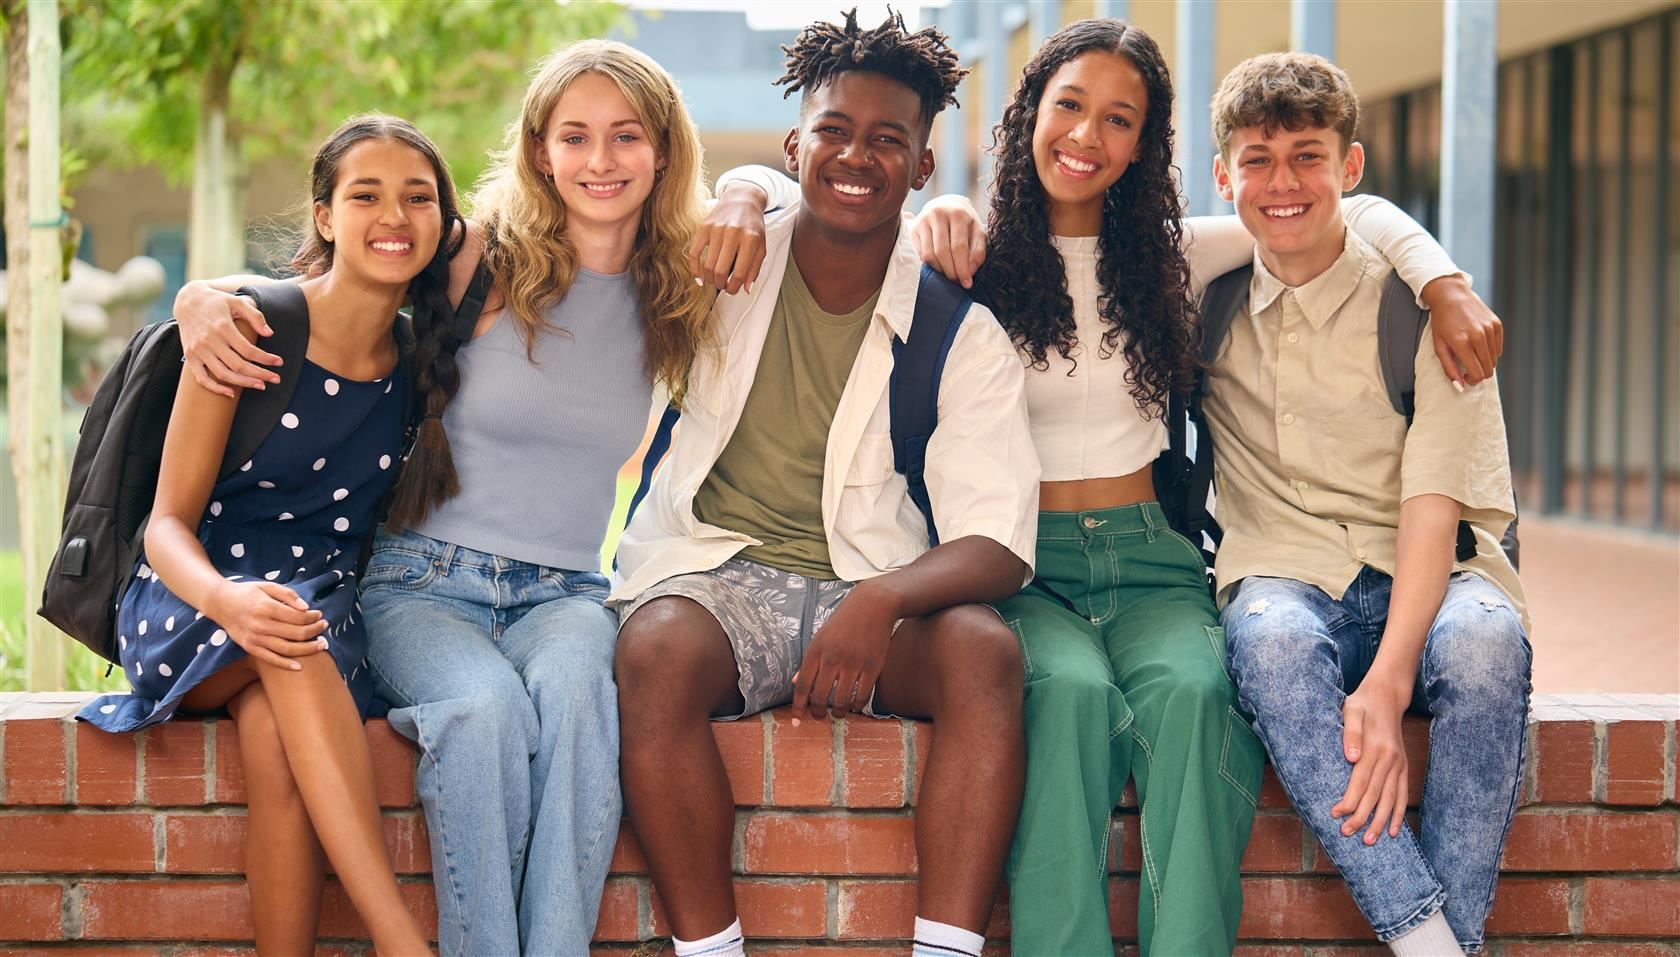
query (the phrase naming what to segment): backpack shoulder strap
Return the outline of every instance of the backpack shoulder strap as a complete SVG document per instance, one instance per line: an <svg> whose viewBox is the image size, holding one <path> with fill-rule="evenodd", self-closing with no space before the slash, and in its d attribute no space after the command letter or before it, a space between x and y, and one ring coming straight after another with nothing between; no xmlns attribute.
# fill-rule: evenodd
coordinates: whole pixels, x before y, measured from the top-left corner
<svg viewBox="0 0 1680 957"><path fill-rule="evenodd" d="M894 363L889 386L890 421L895 471L905 476L909 495L926 520L931 547L940 543L925 480L926 449L938 420L938 400L943 369L951 347L972 302L963 289L924 264L920 276L911 329L907 340L893 340Z"/></svg>
<svg viewBox="0 0 1680 957"><path fill-rule="evenodd" d="M1381 294L1378 315L1378 333L1381 370L1391 405L1410 422L1415 412L1416 355L1429 318L1428 311L1418 306L1412 292L1396 273L1391 272L1385 281Z"/></svg>
<svg viewBox="0 0 1680 957"><path fill-rule="evenodd" d="M1209 365L1216 359L1238 311L1246 305L1254 267L1251 262L1213 279L1204 292L1199 309L1201 324L1201 361L1204 366Z"/></svg>
<svg viewBox="0 0 1680 957"><path fill-rule="evenodd" d="M262 390L245 390L241 395L230 431L219 477L226 477L249 460L283 415L297 386L298 374L306 354L309 338L309 312L307 302L300 286L294 282L274 281L241 287L236 294L252 298L275 334L262 342L264 349L282 357L279 383Z"/></svg>
<svg viewBox="0 0 1680 957"><path fill-rule="evenodd" d="M482 313L486 301L493 284L493 277L487 261L481 259L457 309L454 319L454 337L457 344L468 342L472 337L475 326Z"/></svg>

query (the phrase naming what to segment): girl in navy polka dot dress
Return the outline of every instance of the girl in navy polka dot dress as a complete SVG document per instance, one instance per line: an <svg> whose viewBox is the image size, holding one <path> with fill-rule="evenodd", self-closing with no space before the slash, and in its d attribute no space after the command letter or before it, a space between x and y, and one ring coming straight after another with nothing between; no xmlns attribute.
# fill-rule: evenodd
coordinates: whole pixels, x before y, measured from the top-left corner
<svg viewBox="0 0 1680 957"><path fill-rule="evenodd" d="M384 842L367 743L360 729L372 697L355 577L359 550L399 464L408 395L392 327L401 304L445 316L448 260L459 217L446 168L432 143L405 120L365 115L349 121L324 143L312 164L312 227L295 259L311 318L307 356L286 413L249 462L227 479L215 481L238 398L211 392L183 374L172 412L145 549L117 615L120 658L135 693L101 697L81 715L107 732L135 731L175 716L228 709L238 731L249 801L247 869L259 953L301 953L313 950L326 862L330 860L381 954L427 952L427 937L402 901Z"/></svg>

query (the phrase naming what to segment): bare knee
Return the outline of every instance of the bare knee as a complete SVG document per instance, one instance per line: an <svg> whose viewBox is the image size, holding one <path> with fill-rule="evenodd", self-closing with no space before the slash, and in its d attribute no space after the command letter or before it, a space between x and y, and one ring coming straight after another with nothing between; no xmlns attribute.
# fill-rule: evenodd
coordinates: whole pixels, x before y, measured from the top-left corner
<svg viewBox="0 0 1680 957"><path fill-rule="evenodd" d="M1023 691L1024 671L1020 642L1014 631L986 605L963 605L944 610L926 619L931 627L930 654L938 676L941 712L972 706L1018 722Z"/></svg>
<svg viewBox="0 0 1680 957"><path fill-rule="evenodd" d="M685 598L663 597L639 608L621 627L615 652L614 673L619 689L620 714L626 725L655 711L701 721L721 704L720 699L734 694L735 664L729 642L715 618L697 603Z"/></svg>

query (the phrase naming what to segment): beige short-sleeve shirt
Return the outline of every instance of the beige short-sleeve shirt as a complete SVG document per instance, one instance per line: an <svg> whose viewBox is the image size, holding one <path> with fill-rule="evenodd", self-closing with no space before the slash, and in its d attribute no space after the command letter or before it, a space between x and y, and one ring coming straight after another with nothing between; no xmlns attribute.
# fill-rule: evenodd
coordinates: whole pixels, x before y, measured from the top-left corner
<svg viewBox="0 0 1680 957"><path fill-rule="evenodd" d="M1380 367L1377 320L1381 289L1390 269L1368 244L1348 230L1343 253L1331 268L1300 287L1288 287L1268 271L1256 251L1248 307L1239 312L1207 378L1205 413L1216 451L1216 518L1226 533L1217 553L1216 576L1222 604L1232 585L1248 575L1287 577L1313 584L1338 600L1364 565L1394 574L1400 504L1415 495L1442 494L1459 502L1477 537L1477 555L1454 568L1478 574L1505 593L1529 623L1521 584L1497 543L1515 514L1506 437L1496 382L1490 379L1459 394L1448 380L1426 334L1416 354L1415 414L1411 426L1390 404Z"/></svg>

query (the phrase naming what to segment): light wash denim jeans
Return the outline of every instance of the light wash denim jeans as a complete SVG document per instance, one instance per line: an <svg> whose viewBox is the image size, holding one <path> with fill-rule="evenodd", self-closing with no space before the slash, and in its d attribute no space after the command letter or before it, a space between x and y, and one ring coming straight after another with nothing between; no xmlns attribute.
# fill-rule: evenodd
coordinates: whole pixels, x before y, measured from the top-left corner
<svg viewBox="0 0 1680 957"><path fill-rule="evenodd" d="M607 579L595 571L565 571L514 561L407 532L379 535L362 585L376 692L393 706L388 721L421 748L416 784L430 834L441 951L447 955L572 955L587 954L620 821L617 706L612 670L617 618L603 608Z"/></svg>
<svg viewBox="0 0 1680 957"><path fill-rule="evenodd" d="M1427 777L1421 801L1419 837L1407 826L1396 840L1384 834L1373 847L1363 844L1363 829L1344 837L1330 810L1345 793L1353 767L1342 754L1342 703L1371 668L1386 622L1392 583L1390 576L1367 566L1337 602L1316 587L1289 578L1245 578L1223 611L1230 668L1241 706L1254 716L1254 725L1293 804L1345 878L1354 899L1381 941L1393 940L1441 909L1465 951L1479 952L1498 874L1498 866L1522 782L1532 654L1520 618L1503 592L1468 572L1453 574L1421 655L1411 708L1432 716Z"/></svg>

